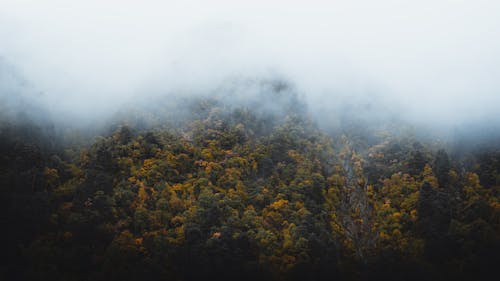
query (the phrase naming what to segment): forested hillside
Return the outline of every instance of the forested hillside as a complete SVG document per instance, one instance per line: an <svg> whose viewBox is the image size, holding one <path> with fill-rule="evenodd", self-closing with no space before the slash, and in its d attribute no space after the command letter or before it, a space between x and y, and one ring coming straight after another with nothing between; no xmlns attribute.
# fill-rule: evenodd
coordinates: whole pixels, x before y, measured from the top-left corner
<svg viewBox="0 0 500 281"><path fill-rule="evenodd" d="M414 136L387 132L368 133L347 125L333 132L321 131L295 95L286 96L279 85L273 85L274 93L264 102L277 101L271 110L263 110L263 104L228 104L215 98L192 98L183 101L182 118L172 118L174 108L166 109L165 119L151 117L152 111L118 115L101 136L90 138L67 131L62 133L33 123L4 120L0 126L0 159L2 254L8 259L0 267L1 280L358 280L481 280L498 271L500 256L500 149L456 151L449 143L421 140Z"/></svg>

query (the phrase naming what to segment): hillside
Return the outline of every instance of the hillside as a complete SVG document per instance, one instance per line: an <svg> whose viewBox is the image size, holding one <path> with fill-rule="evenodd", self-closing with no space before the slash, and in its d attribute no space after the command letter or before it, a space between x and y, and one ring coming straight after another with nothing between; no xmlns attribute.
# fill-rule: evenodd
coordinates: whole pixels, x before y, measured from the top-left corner
<svg viewBox="0 0 500 281"><path fill-rule="evenodd" d="M148 114L129 115L126 123L115 122L111 130L96 138L87 138L67 132L62 135L26 122L21 124L3 122L1 143L2 233L7 264L2 265L0 273L4 280L371 280L479 280L497 271L495 262L500 259L500 150L474 150L458 153L444 143L421 141L411 135L363 133L347 126L335 132L326 133L318 128L294 96L286 96L270 111L263 111L261 106L234 103L229 105L220 100L204 98L187 100L187 106L156 119L140 119ZM274 87L273 101L282 94L281 88ZM172 114L183 111L185 118L171 119ZM113 121L124 120L125 113Z"/></svg>

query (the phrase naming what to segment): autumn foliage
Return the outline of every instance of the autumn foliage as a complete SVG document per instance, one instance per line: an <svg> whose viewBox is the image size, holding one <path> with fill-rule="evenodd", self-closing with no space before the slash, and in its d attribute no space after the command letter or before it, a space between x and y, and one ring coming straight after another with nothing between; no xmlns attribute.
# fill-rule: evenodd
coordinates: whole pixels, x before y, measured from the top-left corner
<svg viewBox="0 0 500 281"><path fill-rule="evenodd" d="M386 135L375 140L356 140L340 133L331 135L321 132L307 115L290 108L280 116L264 116L244 107L227 107L211 100L194 101L196 112L178 127L148 128L122 125L108 135L96 139L89 144L66 145L65 149L43 146L36 142L2 137L2 167L1 171L4 243L11 262L0 270L4 280L238 280L332 280L337 279L356 280L471 279L496 270L492 263L500 257L500 207L498 166L494 167L491 157L485 160L473 155L461 158L449 157L446 151L410 138ZM490 165L487 176L480 165ZM480 175L487 179L484 185Z"/></svg>

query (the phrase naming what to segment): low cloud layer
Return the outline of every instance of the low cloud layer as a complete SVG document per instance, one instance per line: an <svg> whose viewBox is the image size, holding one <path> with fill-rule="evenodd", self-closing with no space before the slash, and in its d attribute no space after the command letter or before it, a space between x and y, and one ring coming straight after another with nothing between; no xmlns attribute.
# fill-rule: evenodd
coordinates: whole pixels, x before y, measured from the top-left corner
<svg viewBox="0 0 500 281"><path fill-rule="evenodd" d="M300 1L201 1L39 1L5 0L0 7L0 62L5 65L0 72L0 98L10 101L9 107L22 106L14 96L21 95L40 104L54 116L70 116L87 119L111 113L132 99L149 100L154 96L175 93L196 93L215 89L225 80L235 78L277 78L289 80L305 98L311 111L321 118L336 118L334 113L350 103L359 115L396 114L401 119L422 124L438 124L450 127L466 123L488 122L493 123L500 121L500 16L500 2L483 0L469 1L438 0L408 1Z"/></svg>

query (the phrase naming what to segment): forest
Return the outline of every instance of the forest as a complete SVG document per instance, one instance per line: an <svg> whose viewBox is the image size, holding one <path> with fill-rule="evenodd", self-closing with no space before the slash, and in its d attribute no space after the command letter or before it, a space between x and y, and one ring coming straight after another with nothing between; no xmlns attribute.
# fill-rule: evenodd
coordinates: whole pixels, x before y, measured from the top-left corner
<svg viewBox="0 0 500 281"><path fill-rule="evenodd" d="M156 103L155 110L124 111L94 133L83 133L76 130L58 130L48 122L36 122L28 116L2 116L0 124L0 213L3 262L0 266L0 280L13 280L350 280L484 280L492 275L498 276L500 255L500 144L492 140L489 146L470 145L421 137L406 130L394 131L367 127L352 114L340 121L341 126L334 130L321 129L299 97L283 83L269 83L266 92L249 101L229 103L214 96L176 100L173 107L165 101Z"/></svg>

